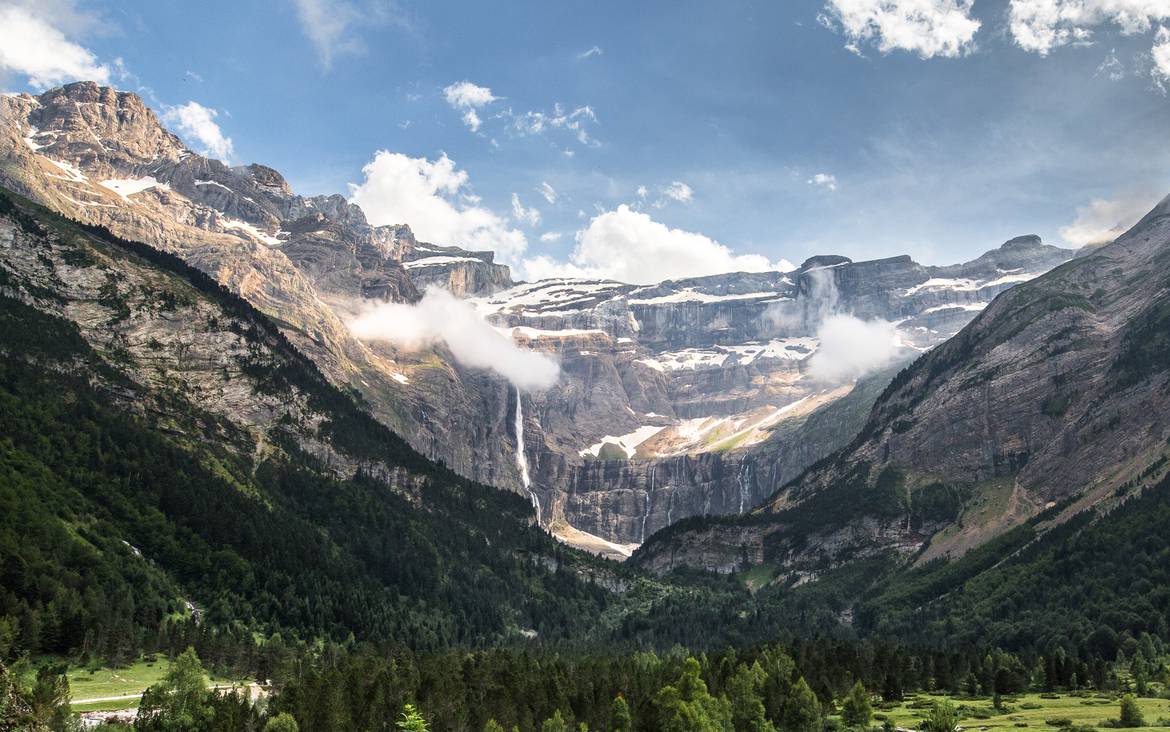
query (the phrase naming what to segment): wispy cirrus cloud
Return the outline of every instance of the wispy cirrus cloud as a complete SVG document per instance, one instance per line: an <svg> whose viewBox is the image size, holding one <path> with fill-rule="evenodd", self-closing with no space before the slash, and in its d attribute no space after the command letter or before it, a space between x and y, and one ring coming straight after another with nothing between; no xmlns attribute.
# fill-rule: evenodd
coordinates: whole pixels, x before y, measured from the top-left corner
<svg viewBox="0 0 1170 732"><path fill-rule="evenodd" d="M362 34L364 29L394 26L409 30L413 27L408 17L395 2L387 0L292 0L301 29L314 48L320 64L325 71L331 70L335 58L343 55L364 53L367 46Z"/></svg>

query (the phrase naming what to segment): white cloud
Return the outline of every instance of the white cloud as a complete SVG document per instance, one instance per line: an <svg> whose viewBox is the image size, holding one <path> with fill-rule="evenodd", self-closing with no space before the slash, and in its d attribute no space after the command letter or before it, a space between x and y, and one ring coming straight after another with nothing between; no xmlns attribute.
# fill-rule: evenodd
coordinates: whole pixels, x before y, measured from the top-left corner
<svg viewBox="0 0 1170 732"><path fill-rule="evenodd" d="M1165 89L1166 84L1170 84L1170 28L1160 27L1157 32L1154 45L1151 53L1153 61L1152 73L1157 83Z"/></svg>
<svg viewBox="0 0 1170 732"><path fill-rule="evenodd" d="M465 109L481 107L499 99L491 93L490 88L479 86L469 81L465 80L449 85L443 89L444 98L452 107Z"/></svg>
<svg viewBox="0 0 1170 732"><path fill-rule="evenodd" d="M538 226L541 220L541 215L538 209L532 208L524 208L517 193L513 192L511 197L512 211L514 220L524 223L531 227Z"/></svg>
<svg viewBox="0 0 1170 732"><path fill-rule="evenodd" d="M40 4L13 4L0 8L0 70L26 77L28 85L36 89L44 89L70 81L89 80L108 85L111 75L110 67L100 63L92 52L68 39L58 26L54 14L44 12L50 9Z"/></svg>
<svg viewBox="0 0 1170 732"><path fill-rule="evenodd" d="M585 51L578 54L578 60L584 60L594 56L599 56L604 53L603 49L596 45L595 45Z"/></svg>
<svg viewBox="0 0 1170 732"><path fill-rule="evenodd" d="M808 180L809 184L831 191L837 191L837 181L834 175L826 173L818 173Z"/></svg>
<svg viewBox="0 0 1170 732"><path fill-rule="evenodd" d="M193 100L183 105L165 108L162 116L163 120L176 126L180 135L196 142L202 146L201 154L229 161L234 154L232 140L224 135L215 120L218 115L217 110L205 107Z"/></svg>
<svg viewBox="0 0 1170 732"><path fill-rule="evenodd" d="M826 26L843 32L849 42L846 47L860 56L860 44L875 43L882 54L897 50L913 52L925 59L937 56L956 57L970 50L975 36L982 23L971 16L972 0L828 0L825 8L828 14L817 18Z"/></svg>
<svg viewBox="0 0 1170 732"><path fill-rule="evenodd" d="M1126 71L1124 65L1118 58L1115 49L1111 49L1109 53L1098 67L1095 76L1103 76L1113 81L1120 81L1125 78Z"/></svg>
<svg viewBox="0 0 1170 732"><path fill-rule="evenodd" d="M492 249L504 262L512 262L528 248L524 233L509 227L503 218L478 204L478 198L460 198L468 185L468 173L456 169L455 164L445 155L432 162L424 158L411 158L399 153L380 151L362 168L365 179L360 185L350 184L351 201L362 208L372 225L407 223L421 240L444 245L457 245L472 249Z"/></svg>
<svg viewBox="0 0 1170 732"><path fill-rule="evenodd" d="M899 353L901 342L895 324L880 320L866 321L848 314L830 314L820 324L816 334L820 342L817 350L808 360L809 375L818 381L840 383L853 380L892 363Z"/></svg>
<svg viewBox="0 0 1170 732"><path fill-rule="evenodd" d="M483 122L477 113L477 109L500 99L494 96L489 88L479 86L469 81L465 80L449 85L443 89L443 95L448 104L457 110L464 110L463 121L472 132L478 132Z"/></svg>
<svg viewBox="0 0 1170 732"><path fill-rule="evenodd" d="M473 132L478 132L481 125L481 121L475 109L468 109L464 115L463 120L466 126Z"/></svg>
<svg viewBox="0 0 1170 732"><path fill-rule="evenodd" d="M784 260L774 264L761 255L737 255L727 247L701 234L670 228L623 204L616 209L594 217L587 228L577 233L576 245L567 264L543 256L524 260L528 278L537 279L556 276L574 276L612 279L635 284L651 284L666 280L736 271L792 270L793 266Z"/></svg>
<svg viewBox="0 0 1170 732"><path fill-rule="evenodd" d="M556 103L551 114L539 111L529 111L518 115L512 114L510 110L505 115L512 117L511 126L512 132L519 136L541 135L551 130L566 130L571 132L582 145L596 147L599 143L588 134L587 125L597 123L597 117L592 107L588 105L579 106L568 112L561 104ZM565 154L572 158L572 152L566 148Z"/></svg>
<svg viewBox="0 0 1170 732"><path fill-rule="evenodd" d="M1163 0L1011 0L1009 14L1009 28L1015 43L1025 50L1047 55L1053 49L1064 45L1090 42L1095 28L1107 24L1115 24L1125 36L1148 32L1156 21L1170 19L1170 4Z"/></svg>
<svg viewBox="0 0 1170 732"><path fill-rule="evenodd" d="M549 204L554 204L557 200L557 191L548 183L543 180L539 189L538 189L541 194Z"/></svg>
<svg viewBox="0 0 1170 732"><path fill-rule="evenodd" d="M316 50L320 62L327 71L331 67L334 57L344 53L358 53L364 50L364 44L352 32L353 26L363 20L363 14L350 3L342 0L293 0L296 6L297 16L303 31Z"/></svg>
<svg viewBox="0 0 1170 732"><path fill-rule="evenodd" d="M485 321L470 303L455 297L444 289L433 287L428 289L418 304L382 303L368 307L347 325L357 338L368 340L387 340L407 350L418 350L439 343L445 344L459 363L469 367L493 370L522 390L548 389L559 379L559 365L547 355L521 348Z"/></svg>
<svg viewBox="0 0 1170 732"><path fill-rule="evenodd" d="M544 243L550 243L555 242L560 240L562 236L561 232L546 232L540 235L540 241Z"/></svg>
<svg viewBox="0 0 1170 732"><path fill-rule="evenodd" d="M664 196L675 201L690 204L693 200L693 190L689 185L681 181L674 181L664 188L662 192Z"/></svg>
<svg viewBox="0 0 1170 732"><path fill-rule="evenodd" d="M636 190L636 195L641 199L645 199L648 195L648 188L644 185L640 185Z"/></svg>
<svg viewBox="0 0 1170 732"><path fill-rule="evenodd" d="M1108 243L1130 228L1143 216L1152 209L1159 199L1158 194L1148 191L1135 191L1111 200L1101 199L1093 199L1088 205L1077 209L1077 216L1073 223L1060 229L1059 233L1066 242L1078 246Z"/></svg>

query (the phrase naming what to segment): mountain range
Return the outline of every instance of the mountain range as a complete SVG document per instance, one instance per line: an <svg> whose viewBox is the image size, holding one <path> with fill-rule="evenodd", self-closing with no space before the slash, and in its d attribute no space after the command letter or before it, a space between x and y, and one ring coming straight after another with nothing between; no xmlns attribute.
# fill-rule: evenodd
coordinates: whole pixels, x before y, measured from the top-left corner
<svg viewBox="0 0 1170 732"><path fill-rule="evenodd" d="M1000 293L1072 259L1075 252L1044 244L1035 236L1018 237L970 262L946 267L920 265L905 256L857 263L836 255L814 257L792 272L733 273L646 285L574 279L518 283L491 252L464 250L455 242L418 242L407 224L371 227L359 207L338 196L296 196L278 171L258 164L232 167L196 154L165 128L137 95L81 81L43 93L0 97L0 184L58 212L175 254L263 312L333 385L360 394L373 416L426 456L473 480L526 495L539 507L539 522L565 541L620 559L657 531L690 516L745 514L817 461L845 445L860 428L891 371L958 332ZM469 364L441 337L419 347L382 339L356 338L350 324L379 302L419 306L434 287L465 301L511 342L556 359L560 377L546 389L519 389L496 371ZM836 365L842 342L852 357Z"/></svg>
<svg viewBox="0 0 1170 732"><path fill-rule="evenodd" d="M1133 582L1162 583L1170 462L1170 198L1107 246L1076 252L1019 236L965 264L925 267L904 256L859 263L836 255L815 256L790 272L732 273L648 285L577 279L516 282L491 253L417 241L407 225L372 226L341 196L298 197L275 170L257 165L230 167L190 152L135 95L79 82L41 94L1 96L0 179L0 399L2 631L36 652L127 654L150 632L216 632L395 643L421 648L513 642L744 643L774 637L779 629L1036 647L1052 641L1060 612L1087 619L1104 604L1125 608L1100 621L1113 632L1164 634L1166 604L1157 591L1128 592ZM417 344L369 334L362 322L412 328L428 307L479 324L472 341L555 364L555 384L467 354L466 343L437 331ZM1088 622L1077 623L1075 644L1117 649ZM1133 558L1126 570L1102 571L1100 550ZM629 562L618 566L566 547L552 538ZM980 623L965 636L954 627L964 613ZM1070 596L1081 584L1094 588L1091 599ZM1037 581L1060 591L1036 594Z"/></svg>

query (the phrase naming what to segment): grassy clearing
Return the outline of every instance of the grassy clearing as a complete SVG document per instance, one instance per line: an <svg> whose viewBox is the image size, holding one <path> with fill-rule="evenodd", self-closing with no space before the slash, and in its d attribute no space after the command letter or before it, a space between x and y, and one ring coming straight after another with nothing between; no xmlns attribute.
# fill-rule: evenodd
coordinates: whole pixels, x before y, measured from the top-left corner
<svg viewBox="0 0 1170 732"><path fill-rule="evenodd" d="M163 656L143 658L128 666L92 670L85 667L71 667L67 672L71 695L74 700L101 699L141 694L148 687L160 681L170 668L170 660ZM138 707L138 699L128 699L71 705L74 711L93 711L116 710ZM212 676L209 680L211 684L218 685L232 684L233 680Z"/></svg>
<svg viewBox="0 0 1170 732"><path fill-rule="evenodd" d="M777 573L777 568L772 565L763 564L754 566L740 574L740 577L750 591L754 593L772 581Z"/></svg>
<svg viewBox="0 0 1170 732"><path fill-rule="evenodd" d="M1072 694L1028 694L1002 698L1004 711L996 711L990 698L952 697L952 701L960 713L962 728L969 730L979 729L996 730L1027 728L1056 732L1058 725L1048 725L1047 720L1071 720L1073 724L1100 728L1101 721L1118 718L1120 695L1094 692L1077 692ZM934 701L949 698L945 695L920 694L909 696L896 706L875 708L875 720L879 725L884 718L890 718L897 727L917 729ZM1145 730L1170 730L1170 726L1155 726L1160 718L1170 718L1170 700L1158 698L1139 698L1138 702L1148 725Z"/></svg>

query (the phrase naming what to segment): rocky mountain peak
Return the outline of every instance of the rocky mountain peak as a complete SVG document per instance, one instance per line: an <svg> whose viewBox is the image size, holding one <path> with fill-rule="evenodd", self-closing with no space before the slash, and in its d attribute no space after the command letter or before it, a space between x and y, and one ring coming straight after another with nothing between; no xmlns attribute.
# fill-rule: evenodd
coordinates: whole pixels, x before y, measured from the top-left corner
<svg viewBox="0 0 1170 732"><path fill-rule="evenodd" d="M82 160L106 160L112 164L139 164L159 159L179 159L189 152L178 137L166 130L156 115L136 93L119 91L90 82L78 82L49 90L34 99L39 103L29 116L30 123L38 129L33 141L39 146L53 149L61 155Z"/></svg>
<svg viewBox="0 0 1170 732"><path fill-rule="evenodd" d="M1041 236L1032 234L1014 237L1005 242L999 249L1003 250L1035 248L1042 245Z"/></svg>
<svg viewBox="0 0 1170 732"><path fill-rule="evenodd" d="M292 190L283 176L276 170L267 166L256 163L252 163L239 169L244 173L249 176L256 185L271 192L284 196L292 196Z"/></svg>
<svg viewBox="0 0 1170 732"><path fill-rule="evenodd" d="M806 270L814 268L833 266L844 264L853 263L849 257L838 255L814 255L803 262L800 268L802 270Z"/></svg>

